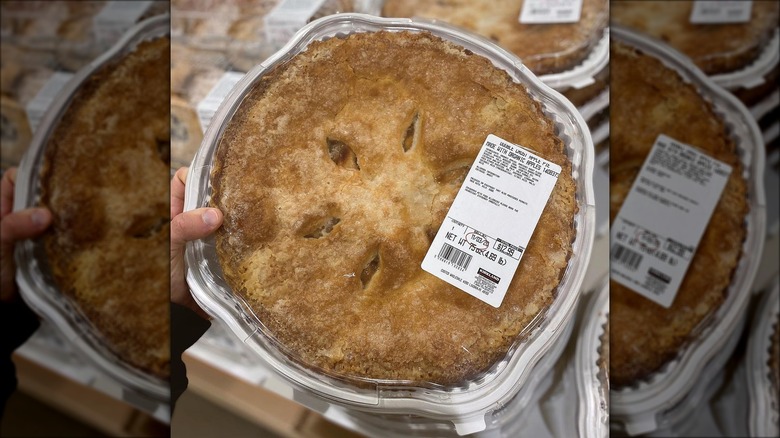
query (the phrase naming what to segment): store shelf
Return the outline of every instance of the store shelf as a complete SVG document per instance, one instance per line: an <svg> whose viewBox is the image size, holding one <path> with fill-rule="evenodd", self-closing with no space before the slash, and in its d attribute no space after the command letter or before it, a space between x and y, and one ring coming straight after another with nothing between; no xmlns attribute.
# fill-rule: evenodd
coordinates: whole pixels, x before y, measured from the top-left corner
<svg viewBox="0 0 780 438"><path fill-rule="evenodd" d="M17 370L18 390L110 436L121 437L164 436L168 435L168 427L147 414L96 389L65 376L21 354L15 353L13 357Z"/></svg>
<svg viewBox="0 0 780 438"><path fill-rule="evenodd" d="M360 436L328 421L320 415L307 409L296 403L235 375L195 354L188 352L182 356L187 368L187 374L189 382L187 391L192 391L216 406L229 411L257 425L259 431L266 430L285 438L341 437ZM184 416L192 414L178 409L175 416L177 423ZM185 436L177 435L175 426L173 436Z"/></svg>

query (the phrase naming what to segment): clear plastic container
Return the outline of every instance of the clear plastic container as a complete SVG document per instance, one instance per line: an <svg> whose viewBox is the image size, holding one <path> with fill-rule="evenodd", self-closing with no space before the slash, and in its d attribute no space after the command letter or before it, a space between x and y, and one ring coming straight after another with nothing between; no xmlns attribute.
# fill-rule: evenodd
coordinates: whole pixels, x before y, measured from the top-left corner
<svg viewBox="0 0 780 438"><path fill-rule="evenodd" d="M72 300L59 291L48 263L42 240L27 240L16 245L17 280L22 298L33 310L60 330L87 362L112 378L124 388L151 400L154 405L167 406L170 394L168 382L130 366L112 351L103 337L87 319ZM59 121L68 109L71 101L83 83L103 66L122 58L143 41L169 34L169 16L158 16L138 24L126 33L115 46L75 74L55 99L44 117L18 170L14 203L14 211L38 205L41 191L39 176L49 138L55 130Z"/></svg>
<svg viewBox="0 0 780 438"><path fill-rule="evenodd" d="M743 176L747 182L750 211L745 219L747 233L743 246L743 254L735 271L724 302L692 332L690 341L680 354L647 381L636 386L613 390L610 397L611 417L615 427L633 435L652 432L665 424L700 378L705 378L702 372L710 362L725 362L724 351L728 352L727 344L733 333L740 329L751 294L751 288L760 260L752 255L762 254L766 220L763 178L765 156L761 134L750 112L731 94L715 84L684 55L659 41L627 29L613 26L611 30L613 38L663 62L665 66L677 72L687 82L691 83L713 106L714 111L722 118L737 147L743 166ZM686 405L694 406L702 400L689 400Z"/></svg>
<svg viewBox="0 0 780 438"><path fill-rule="evenodd" d="M571 101L577 107L581 110L590 103L595 101L599 96L604 94L608 90L610 69L608 63L592 77L593 83L581 88L570 87L566 89L558 89L561 93ZM584 118L590 123L589 116L584 115Z"/></svg>
<svg viewBox="0 0 780 438"><path fill-rule="evenodd" d="M608 234L609 230L609 148L605 146L602 150L597 150L596 155L594 171L594 188L596 200L597 237ZM598 145L603 142L608 142L609 136L609 122L607 120L594 129L592 133L594 144Z"/></svg>
<svg viewBox="0 0 780 438"><path fill-rule="evenodd" d="M774 33L768 43L764 45L758 57L749 65L742 69L732 72L712 75L711 78L715 83L729 90L750 89L761 85L765 82L765 78L772 70L776 68L780 62L780 27Z"/></svg>
<svg viewBox="0 0 780 438"><path fill-rule="evenodd" d="M608 123L608 114L604 118L604 111L607 111L609 106L610 98L609 88L607 87L596 96L582 105L578 107L578 111L582 114L583 118L592 126L593 122L597 119L602 121L606 120ZM602 138L596 139L594 135L594 144L597 144L605 139Z"/></svg>
<svg viewBox="0 0 780 438"><path fill-rule="evenodd" d="M553 384L556 365L568 343L576 322L574 317L568 322L561 335L549 351L536 363L529 379L506 404L491 407L484 414L486 429L476 435L486 437L511 437L520 436L527 425L531 411L530 407L539 403L541 398ZM379 415L357 410L346 410L342 413L348 418L353 429L373 436L394 437L398 438L411 436L430 437L448 437L457 436L458 430L451 421L415 415Z"/></svg>
<svg viewBox="0 0 780 438"><path fill-rule="evenodd" d="M575 361L575 374L579 399L577 414L578 433L581 438L590 437L606 438L609 433L609 384L608 380L609 356L602 353L604 337L608 322L609 310L609 283L606 277L599 288L591 293L588 297L579 335L577 339Z"/></svg>
<svg viewBox="0 0 780 438"><path fill-rule="evenodd" d="M568 344L573 341L572 335L577 325L576 316L568 322L562 335L548 353L536 364L529 382L505 405L490 412L486 417L488 424L488 430L495 430L503 437L514 437L523 435L523 431L526 427L531 406L539 403L542 397L554 383L556 363L563 359L562 355Z"/></svg>
<svg viewBox="0 0 780 438"><path fill-rule="evenodd" d="M780 436L780 395L777 390L780 386L780 382L773 381L770 361L772 348L777 348L773 341L780 319L780 277L776 276L770 289L764 292L756 311L747 352L747 385L750 398L748 426L751 436ZM779 342L775 337L774 342Z"/></svg>
<svg viewBox="0 0 780 438"><path fill-rule="evenodd" d="M509 0L490 4L461 2L444 2L428 1L415 3L407 2L391 2L381 1L384 16L418 17L452 23L491 39L519 56L546 84L559 91L569 88L581 88L593 83L595 75L605 66L608 58L608 31L609 1L586 0L582 6L583 14L593 18L586 23L542 24L520 24L519 19L523 3Z"/></svg>
<svg viewBox="0 0 780 438"><path fill-rule="evenodd" d="M611 21L613 25L631 28L667 42L671 46L688 56L701 70L714 77L716 83L730 89L734 86L749 86L749 82L739 84L744 80L760 79L761 75L755 76L764 62L758 59L765 49L777 27L778 13L777 1L758 1L752 2L749 21L742 23L723 23L719 22L699 23L690 23L695 1L614 1L611 13ZM775 45L773 52L776 58L778 51Z"/></svg>
<svg viewBox="0 0 780 438"><path fill-rule="evenodd" d="M359 14L339 14L320 19L306 26L280 51L245 75L221 105L207 131L200 149L193 161L186 192L185 212L207 205L211 192L210 177L214 153L225 126L254 84L265 74L304 50L313 41L360 32L392 31L429 32L491 60L494 65L508 73L512 79L525 85L532 97L540 102L544 112L555 122L557 134L563 140L572 165L577 188L576 199L579 209L575 217L576 237L573 243L573 254L559 286L555 300L545 314L535 319L525 332L525 342L518 339L503 359L499 361L481 378L448 388L394 381L367 380L359 387L300 365L287 357L264 333L262 324L243 301L227 285L217 260L213 237L188 243L186 253L187 281L198 304L215 317L226 323L237 336L257 353L257 360L283 378L296 390L318 400L376 414L391 415L415 415L451 422L459 435L485 430L485 412L507 402L527 383L534 365L552 346L573 314L589 257L595 228L593 192L592 187L593 147L586 124L573 106L558 93L548 88L523 65L519 59L488 41L457 29L423 20L403 19L386 19Z"/></svg>
<svg viewBox="0 0 780 438"><path fill-rule="evenodd" d="M608 66L609 60L609 50L610 32L609 28L605 28L598 38L592 45L588 55L581 63L570 69L559 72L540 75L540 79L549 86L557 90L576 89L580 89L593 84L596 80L596 76Z"/></svg>
<svg viewBox="0 0 780 438"><path fill-rule="evenodd" d="M658 417L657 429L651 434L655 436L685 436L694 432L696 428L702 427L699 422L707 413L711 401L714 394L719 388L718 384L727 363L731 357L734 350L741 338L747 315L743 314L737 323L736 329L732 331L714 356L698 372L693 386L687 394L674 406L665 410L663 415ZM728 418L723 418L724 422L737 422L741 419L730 412Z"/></svg>

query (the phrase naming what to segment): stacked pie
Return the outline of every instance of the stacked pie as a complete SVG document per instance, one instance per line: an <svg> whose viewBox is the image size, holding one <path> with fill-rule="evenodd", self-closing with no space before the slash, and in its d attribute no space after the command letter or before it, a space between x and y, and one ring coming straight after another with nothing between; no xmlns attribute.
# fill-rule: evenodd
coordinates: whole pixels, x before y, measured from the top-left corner
<svg viewBox="0 0 780 438"><path fill-rule="evenodd" d="M611 49L611 90L618 98L611 101L610 170L610 216L614 219L658 135L663 134L698 148L708 155L731 166L732 171L689 266L687 273L670 308L665 308L614 281L610 282L611 295L610 322L610 378L612 385L617 387L631 385L647 379L676 357L695 336L700 325L719 308L726 296L733 272L739 261L746 232L745 217L748 211L746 183L737 149L723 121L696 88L659 60L614 40Z"/></svg>

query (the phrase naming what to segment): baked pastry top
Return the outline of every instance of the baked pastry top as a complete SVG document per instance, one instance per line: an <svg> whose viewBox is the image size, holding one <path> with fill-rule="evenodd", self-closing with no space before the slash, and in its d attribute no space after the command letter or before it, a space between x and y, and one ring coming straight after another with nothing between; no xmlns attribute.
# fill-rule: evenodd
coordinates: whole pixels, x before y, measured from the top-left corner
<svg viewBox="0 0 780 438"><path fill-rule="evenodd" d="M694 1L630 1L622 0L611 2L611 23L635 29L666 42L692 59L695 64L707 74L717 74L738 70L747 66L759 56L764 46L778 27L778 13L780 5L777 1L752 1L751 18L748 23L718 24L693 24L689 22Z"/></svg>
<svg viewBox="0 0 780 438"><path fill-rule="evenodd" d="M212 177L212 205L222 209L226 218L215 239L218 257L229 286L246 301L270 334L296 361L338 377L401 380L451 385L475 377L503 357L525 327L551 304L571 253L575 231L572 219L577 209L571 163L551 121L524 88L484 58L427 33L379 32L361 33L311 44L305 51L261 78L245 98L225 130L217 149ZM524 146L562 166L561 174L500 308L494 308L421 270L421 262L481 145L489 133Z"/></svg>
<svg viewBox="0 0 780 438"><path fill-rule="evenodd" d="M576 23L546 24L520 24L519 19L524 0L494 0L490 1L446 0L387 0L384 4L382 14L387 17L419 17L442 20L467 29L490 39L520 57L525 65L537 75L561 72L574 67L584 60L593 46L600 38L608 23L609 13L609 0L583 0L580 20Z"/></svg>
<svg viewBox="0 0 780 438"><path fill-rule="evenodd" d="M732 172L695 253L671 308L666 309L616 282L610 281L610 314L611 338L610 377L612 385L619 387L636 383L649 377L678 355L695 334L695 329L722 304L725 298L732 274L740 258L746 233L745 218L748 211L746 182L738 153L724 123L696 88L683 80L677 72L665 66L657 59L618 42L611 42L611 91L616 98L611 99L610 144L610 222L616 216L657 136L662 133L684 143L697 147L709 155L732 166Z"/></svg>
<svg viewBox="0 0 780 438"><path fill-rule="evenodd" d="M44 237L47 258L60 291L71 298L120 359L141 370L165 378L169 372L169 190L170 46L168 37L140 43L132 52L115 63L102 67L81 86L46 145L41 181L41 203L53 212L53 225Z"/></svg>

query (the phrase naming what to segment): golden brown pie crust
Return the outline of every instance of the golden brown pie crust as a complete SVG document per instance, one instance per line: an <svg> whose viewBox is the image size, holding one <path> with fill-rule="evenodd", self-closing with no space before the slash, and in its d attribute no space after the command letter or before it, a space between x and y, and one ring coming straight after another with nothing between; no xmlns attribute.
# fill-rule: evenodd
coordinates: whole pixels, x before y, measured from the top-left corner
<svg viewBox="0 0 780 438"><path fill-rule="evenodd" d="M635 1L611 1L611 23L635 29L651 36L662 40L691 58L695 64L707 74L718 74L738 70L747 66L759 56L764 46L778 27L778 14L780 3L776 1L752 1L751 20L746 23L722 24L693 24L689 22L694 1L651 1L647 0Z"/></svg>
<svg viewBox="0 0 780 438"><path fill-rule="evenodd" d="M503 357L525 327L551 304L571 253L574 236L575 187L565 149L552 124L526 90L480 56L426 33L381 32L356 34L312 43L307 50L262 78L247 95L226 128L215 157L212 204L225 212L224 224L217 234L217 254L229 286L246 301L266 328L297 361L337 376L454 384L477 376ZM562 166L562 172L501 307L496 309L421 270L420 264L478 150L489 133L533 149L542 156Z"/></svg>
<svg viewBox="0 0 780 438"><path fill-rule="evenodd" d="M684 82L678 73L664 66L659 60L614 41L611 48L611 91L616 98L611 100L610 167L610 221L614 219L657 136L662 133L684 143L700 148L709 155L732 166L732 172L671 307L666 309L614 281L610 282L610 311L611 339L610 380L617 387L633 384L648 377L677 356L692 337L695 328L721 305L740 257L746 232L745 217L748 211L746 183L742 175L743 170L735 145L721 119L714 112L712 107L691 84Z"/></svg>
<svg viewBox="0 0 780 438"><path fill-rule="evenodd" d="M161 158L159 150L169 143L170 45L167 37L142 43L122 59L99 70L82 85L52 134L46 147L41 182L42 188L41 203L53 212L53 225L44 238L47 257L59 289L72 299L114 352L123 360L135 367L163 378L169 374L169 195L168 190L169 164Z"/></svg>
<svg viewBox="0 0 780 438"><path fill-rule="evenodd" d="M522 0L504 0L482 1L460 0L386 0L382 12L385 17L419 17L442 20L467 29L491 39L496 43L520 57L525 65L537 75L560 72L575 67L584 60L592 48L598 41L607 25L609 16L609 0L583 0L580 20L576 23L548 24L520 24L519 19L523 4Z"/></svg>

